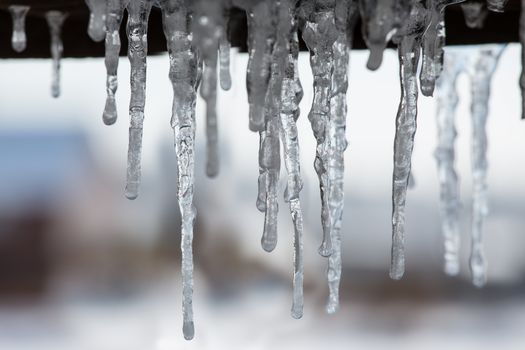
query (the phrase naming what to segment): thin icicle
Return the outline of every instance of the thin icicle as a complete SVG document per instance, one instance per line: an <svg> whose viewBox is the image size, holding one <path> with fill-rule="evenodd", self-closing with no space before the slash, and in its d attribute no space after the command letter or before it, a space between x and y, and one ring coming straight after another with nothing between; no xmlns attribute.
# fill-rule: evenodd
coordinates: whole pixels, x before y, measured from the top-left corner
<svg viewBox="0 0 525 350"><path fill-rule="evenodd" d="M122 22L124 11L130 0L108 0L107 4L106 27L105 50L105 63L107 74L106 86L107 96L103 116L103 122L107 125L111 125L115 123L117 119L117 110L115 96L118 86L118 79L117 75L119 62L119 57L121 46L120 36L119 32Z"/></svg>
<svg viewBox="0 0 525 350"><path fill-rule="evenodd" d="M525 0L521 0L521 4L520 25L519 30L521 50L521 71L520 80L519 85L520 83L521 97L521 119L525 119Z"/></svg>
<svg viewBox="0 0 525 350"><path fill-rule="evenodd" d="M246 9L248 16L248 50L249 56L247 72L247 79L248 101L250 106L249 117L249 128L253 131L260 131L264 130L265 124L265 112L264 110L266 94L270 78L272 51L275 33L275 28L272 23L271 8L274 4L274 0L263 0L254 4L249 8ZM259 202L258 207L260 211L262 207Z"/></svg>
<svg viewBox="0 0 525 350"><path fill-rule="evenodd" d="M440 186L440 201L441 227L444 240L444 270L447 275L457 275L459 271L459 249L460 241L459 214L461 206L459 198L459 190L458 177L454 166L455 154L455 142L457 134L455 126L455 116L458 99L456 87L457 78L465 67L464 56L455 52L448 51L442 75L437 82L437 111L436 116L438 135L438 145L434 154L437 162L438 174Z"/></svg>
<svg viewBox="0 0 525 350"><path fill-rule="evenodd" d="M127 6L128 14L127 32L128 38L128 57L130 62L131 70L130 83L131 81L131 96L129 110L130 117L129 138L128 161L126 189L125 194L128 199L133 199L137 198L141 177L141 158L144 112L146 93L147 46L147 32L149 15L154 0L131 0Z"/></svg>
<svg viewBox="0 0 525 350"><path fill-rule="evenodd" d="M85 0L88 7L90 11L90 17L88 27L88 34L93 41L99 42L103 41L106 35L106 24L107 2L110 2L112 0Z"/></svg>
<svg viewBox="0 0 525 350"><path fill-rule="evenodd" d="M436 81L442 69L443 49L445 41L444 11L447 6L459 3L465 0L426 0L426 7L428 11L428 20L427 28L423 36L422 67L421 66L420 79L421 91L424 96L432 96L434 91Z"/></svg>
<svg viewBox="0 0 525 350"><path fill-rule="evenodd" d="M194 44L198 49L202 57L204 64L203 79L201 87L201 95L206 102L206 124L207 146L207 157L206 174L210 177L218 176L219 167L218 131L217 118L217 69L219 42L224 31L223 5L221 1L207 2L209 1L201 0L193 4L195 11L192 29Z"/></svg>
<svg viewBox="0 0 525 350"><path fill-rule="evenodd" d="M27 45L27 40L25 28L26 16L30 9L29 6L16 5L12 5L8 8L12 18L13 24L13 28L11 42L13 50L19 53L25 50Z"/></svg>
<svg viewBox="0 0 525 350"><path fill-rule="evenodd" d="M503 12L508 1L509 0L487 0L487 6L488 10L495 12Z"/></svg>
<svg viewBox="0 0 525 350"><path fill-rule="evenodd" d="M193 288L193 255L192 250L193 230L196 211L193 204L194 188L195 123L195 109L199 79L199 69L200 63L196 50L192 45L192 36L189 25L191 18L188 8L188 3L184 0L158 0L162 11L164 32L167 40L167 45L170 58L170 78L174 90L173 113L171 123L174 133L177 158L178 179L177 183L178 191L178 199L182 220L181 240L182 260L183 306L183 332L185 339L190 340L194 337L193 306L192 302Z"/></svg>
<svg viewBox="0 0 525 350"><path fill-rule="evenodd" d="M474 67L470 72L471 83L472 145L473 198L472 224L471 231L471 246L470 267L472 275L473 284L478 287L482 287L486 282L486 263L483 252L482 233L482 227L484 219L488 213L488 195L486 179L487 177L487 161L486 157L487 145L486 123L488 115L488 107L490 95L490 88L491 80L499 59L506 45L493 45L495 46L481 48L478 59Z"/></svg>
<svg viewBox="0 0 525 350"><path fill-rule="evenodd" d="M359 4L362 21L362 28L363 38L370 51L370 55L367 64L367 68L371 70L375 70L379 68L382 62L383 56L383 52L391 38L401 29L408 16L410 0L359 0Z"/></svg>
<svg viewBox="0 0 525 350"><path fill-rule="evenodd" d="M396 132L394 144L394 162L392 198L393 205L392 222L392 251L390 273L391 279L399 279L403 276L405 268L405 207L407 190L411 167L411 159L417 123L417 109L418 87L416 74L420 55L421 37L425 28L425 19L426 11L419 2L414 1L409 19L399 39L398 49L400 65L401 99L396 119Z"/></svg>
<svg viewBox="0 0 525 350"><path fill-rule="evenodd" d="M51 89L53 98L56 98L60 96L60 72L61 60L63 53L63 45L61 37L62 29L63 24L69 14L58 11L48 11L45 16L49 27L51 38L51 54L53 62L53 68L52 85Z"/></svg>
<svg viewBox="0 0 525 350"><path fill-rule="evenodd" d="M481 28L484 26L485 20L488 14L487 5L486 0L469 0L461 4L465 20L466 25L470 28Z"/></svg>
<svg viewBox="0 0 525 350"><path fill-rule="evenodd" d="M335 25L335 11L333 2L326 0L311 0L311 12L305 14L305 24L302 31L303 39L310 52L310 63L314 78L314 96L309 118L317 144L314 166L319 178L322 205L321 214L321 219L323 231L323 239L319 250L319 254L326 257L330 256L333 251L331 236L332 221L330 207L330 194L328 173L330 145L329 135L330 101L332 94L332 77L334 66L334 44L339 34ZM302 6L309 6L307 2Z"/></svg>
<svg viewBox="0 0 525 350"><path fill-rule="evenodd" d="M220 72L219 76L221 88L226 91L230 90L232 83L230 69L230 49L231 45L226 36L226 33L224 33L220 40L219 51L219 58Z"/></svg>

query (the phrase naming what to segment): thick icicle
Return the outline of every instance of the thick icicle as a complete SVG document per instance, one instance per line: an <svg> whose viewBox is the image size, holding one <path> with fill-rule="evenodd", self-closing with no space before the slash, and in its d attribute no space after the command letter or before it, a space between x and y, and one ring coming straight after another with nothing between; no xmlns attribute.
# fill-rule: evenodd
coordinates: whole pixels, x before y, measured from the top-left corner
<svg viewBox="0 0 525 350"><path fill-rule="evenodd" d="M52 96L56 98L60 96L60 72L61 60L63 53L63 45L61 37L62 27L63 24L68 15L69 14L58 11L48 11L45 16L50 30L51 40L51 54L53 62L52 92Z"/></svg>
<svg viewBox="0 0 525 350"><path fill-rule="evenodd" d="M487 8L487 4L485 0L469 0L461 4L465 20L466 25L470 28L481 28L484 26L485 20L488 14Z"/></svg>
<svg viewBox="0 0 525 350"><path fill-rule="evenodd" d="M441 72L443 61L443 48L445 44L445 36L444 13L446 7L450 5L459 3L465 0L426 0L426 6L428 13L428 22L426 30L423 37L422 64L420 75L420 79L421 91L424 96L432 96L434 91L436 80Z"/></svg>
<svg viewBox="0 0 525 350"><path fill-rule="evenodd" d="M341 277L342 265L341 247L342 243L341 231L344 205L344 153L347 147L347 142L345 134L346 130L347 100L349 53L352 43L353 33L357 20L358 10L357 1L351 1L337 0L335 10L335 21L339 36L333 45L334 61L334 69L332 79L332 95L330 101L330 115L328 127L329 153L327 166L328 174L328 202L330 213L330 232L333 252L328 259L328 269L327 274L329 290L329 296L326 311L331 314L336 312L339 307L339 289Z"/></svg>
<svg viewBox="0 0 525 350"><path fill-rule="evenodd" d="M195 121L195 111L197 88L199 81L199 70L200 63L196 50L193 46L189 24L191 20L187 0L158 0L162 11L164 31L167 41L167 45L170 58L170 78L174 90L173 109L171 124L174 131L175 145L177 156L178 182L178 199L182 220L182 236L181 240L182 260L183 306L183 331L185 339L189 340L194 337L193 306L192 302L193 288L193 255L192 251L193 229L196 212L193 202L194 188Z"/></svg>
<svg viewBox="0 0 525 350"><path fill-rule="evenodd" d="M525 119L525 0L521 0L521 8L519 33L520 37L521 53L521 71L520 80L519 85L520 83L521 97L521 119Z"/></svg>
<svg viewBox="0 0 525 350"><path fill-rule="evenodd" d="M495 12L503 12L508 1L509 0L487 0L487 6L488 10Z"/></svg>
<svg viewBox="0 0 525 350"><path fill-rule="evenodd" d="M497 64L505 45L493 45L495 46L481 48L478 59L470 73L472 98L471 99L472 131L472 156L473 188L473 202L471 236L471 246L470 267L472 275L473 284L478 287L482 287L486 282L486 263L483 252L482 235L482 226L484 218L488 213L488 195L486 179L487 175L487 161L486 157L487 145L486 123L488 115L488 109L490 94L490 83Z"/></svg>
<svg viewBox="0 0 525 350"><path fill-rule="evenodd" d="M339 35L335 23L335 2L328 0L310 0L311 10L305 14L305 24L302 31L303 39L310 52L310 63L314 78L314 96L311 110L308 117L310 121L314 135L317 141L316 156L314 166L319 178L322 205L321 214L321 219L323 231L323 239L319 251L320 255L327 257L331 255L333 250L331 239L331 225L333 221L331 217L330 202L329 176L328 171L330 147L329 123L331 112L330 100L332 96L332 76L334 68L334 43ZM310 3L306 2L302 4L306 8Z"/></svg>
<svg viewBox="0 0 525 350"><path fill-rule="evenodd" d="M137 199L141 176L141 159L144 113L146 93L147 30L149 16L153 2L153 0L131 0L127 6L128 14L127 32L128 38L128 57L130 62L131 70L130 83L131 81L131 96L129 108L130 120L127 176L126 189L125 194L128 199Z"/></svg>
<svg viewBox="0 0 525 350"><path fill-rule="evenodd" d="M85 0L88 7L90 11L90 17L88 27L88 34L93 41L100 42L105 39L106 33L106 24L107 2L110 2L112 0Z"/></svg>
<svg viewBox="0 0 525 350"><path fill-rule="evenodd" d="M362 31L365 42L370 51L370 55L367 64L367 68L371 70L377 70L382 62L383 56L383 52L391 39L403 25L409 13L409 8L410 0L359 0L359 4L362 20Z"/></svg>
<svg viewBox="0 0 525 350"><path fill-rule="evenodd" d="M206 102L206 124L207 146L207 157L206 174L210 177L218 176L219 168L218 133L217 116L217 67L219 43L224 32L223 6L222 1L216 1L210 2L205 0L195 1L194 6L195 12L192 28L194 45L198 48L204 63L203 79L201 87L201 95Z"/></svg>
<svg viewBox="0 0 525 350"><path fill-rule="evenodd" d="M272 22L271 8L274 3L272 0L263 0L253 4L246 9L248 17L248 48L249 58L247 72L247 79L248 101L250 106L249 117L249 128L253 131L260 131L264 130L265 124L265 99L270 78L272 50L275 34L275 28ZM261 204L257 206L261 210Z"/></svg>
<svg viewBox="0 0 525 350"><path fill-rule="evenodd" d="M20 53L26 49L27 43L27 39L26 35L25 26L26 16L30 8L29 6L17 5L12 5L8 8L12 18L13 24L13 28L11 41L13 50Z"/></svg>
<svg viewBox="0 0 525 350"><path fill-rule="evenodd" d="M121 25L124 11L130 0L107 0L106 28L105 49L105 63L107 74L106 86L107 96L103 116L103 122L107 125L111 125L115 123L117 119L117 112L115 96L118 86L118 78L117 76L119 60L119 55L121 47L121 41L119 32Z"/></svg>
<svg viewBox="0 0 525 350"><path fill-rule="evenodd" d="M421 45L421 37L425 29L425 19L426 11L418 1L414 1L409 18L399 38L398 49L400 65L401 99L396 119L396 132L394 144L394 162L392 198L393 207L392 220L392 253L390 271L390 278L399 279L403 276L405 267L405 207L407 190L411 167L411 159L417 123L417 108L418 86L416 77Z"/></svg>
<svg viewBox="0 0 525 350"><path fill-rule="evenodd" d="M440 201L441 227L444 240L444 270L447 275L457 275L459 271L459 251L460 239L459 216L460 207L458 177L454 166L455 154L454 144L457 134L455 126L455 114L458 101L458 96L456 88L456 80L465 66L464 56L453 52L447 52L442 76L437 80L437 111L436 115L438 135L438 145L434 154L437 162L438 174L440 186Z"/></svg>

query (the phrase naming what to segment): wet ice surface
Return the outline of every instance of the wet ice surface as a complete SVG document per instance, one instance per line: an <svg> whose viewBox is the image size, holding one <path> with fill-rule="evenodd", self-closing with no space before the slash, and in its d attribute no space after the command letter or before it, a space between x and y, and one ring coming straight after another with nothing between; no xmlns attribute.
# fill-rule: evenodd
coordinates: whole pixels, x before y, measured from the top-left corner
<svg viewBox="0 0 525 350"><path fill-rule="evenodd" d="M68 15L59 11L50 11L46 13L46 18L49 28L51 39L51 43L50 47L53 64L52 77L52 82L51 91L52 97L56 98L60 96L60 75L61 61L63 53L63 45L61 36L63 23L66 19Z"/></svg>
<svg viewBox="0 0 525 350"><path fill-rule="evenodd" d="M25 22L26 16L30 8L29 6L11 5L8 9L11 14L13 23L12 39L11 40L12 48L17 52L21 52L25 50L27 43L27 39L25 29Z"/></svg>

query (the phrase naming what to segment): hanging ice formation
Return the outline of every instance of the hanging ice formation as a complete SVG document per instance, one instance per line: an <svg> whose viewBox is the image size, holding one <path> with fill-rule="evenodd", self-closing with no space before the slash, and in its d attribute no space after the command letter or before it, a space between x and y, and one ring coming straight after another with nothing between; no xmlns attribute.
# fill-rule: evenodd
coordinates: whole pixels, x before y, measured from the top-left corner
<svg viewBox="0 0 525 350"><path fill-rule="evenodd" d="M121 43L119 31L122 22L124 11L130 0L107 0L107 12L105 16L106 20L105 26L106 30L105 39L105 63L107 74L106 86L107 96L103 116L103 122L107 125L111 125L115 123L117 119L117 112L115 96L118 86L118 78L117 76Z"/></svg>
<svg viewBox="0 0 525 350"><path fill-rule="evenodd" d="M521 0L521 10L519 28L519 37L521 48L521 56L522 68L520 76L519 83L522 99L522 111L521 118L525 120L525 0Z"/></svg>
<svg viewBox="0 0 525 350"><path fill-rule="evenodd" d="M62 27L63 24L68 15L59 11L50 11L46 13L46 19L49 27L51 38L51 54L53 61L52 93L52 96L55 98L59 97L60 93L60 70L61 60L63 53L63 45L61 37Z"/></svg>
<svg viewBox="0 0 525 350"><path fill-rule="evenodd" d="M17 5L9 5L9 11L12 17L13 24L12 39L11 41L13 50L20 53L26 49L27 41L25 29L25 24L26 16L30 8L29 6Z"/></svg>
<svg viewBox="0 0 525 350"><path fill-rule="evenodd" d="M471 246L470 267L472 275L473 284L479 288L486 283L486 264L483 252L482 235L482 226L484 218L488 212L487 186L486 182L487 170L487 137L485 128L488 115L488 106L490 95L490 85L491 79L505 45L491 45L467 50L451 50L447 53L443 75L439 80L438 91L438 111L437 115L438 133L438 145L435 154L438 165L438 170L440 185L440 205L445 254L445 272L453 276L459 272L458 252L459 248L459 194L457 174L454 168L454 142L457 135L454 122L455 116L455 110L458 100L456 88L456 80L463 71L469 76L471 83L472 145L473 201L471 231Z"/></svg>
<svg viewBox="0 0 525 350"><path fill-rule="evenodd" d="M371 53L366 66L373 71L380 67L384 50L391 40L397 47L400 65L401 98L396 118L392 191L392 254L390 277L400 279L405 270L405 206L407 189L413 181L411 174L411 159L417 122L418 64L421 55L420 88L424 96L432 96L437 82L438 121L438 145L435 154L438 165L440 188L440 206L445 255L445 272L452 276L459 272L459 200L458 179L454 168L455 110L458 99L455 89L456 78L464 71L470 76L472 93L472 167L474 182L472 221L472 249L470 264L474 285L482 286L486 279L482 242L482 222L487 213L486 156L486 124L491 77L504 46L487 46L463 53L450 51L444 64L445 25L443 12L447 6L461 3L467 25L475 29L482 26L489 11L504 11L506 0L173 0L85 0L90 10L89 35L95 41L105 40L105 56L107 97L103 115L104 123L110 125L117 120L115 96L117 89L117 74L121 44L119 32L126 8L128 13L127 29L131 93L129 108L130 121L126 196L132 200L138 196L141 174L141 155L145 100L148 20L152 6L160 6L169 55L169 75L173 88L172 126L177 157L177 191L181 220L183 333L186 339L194 338L193 307L193 228L196 212L193 204L195 151L195 110L198 87L206 103L207 175L216 176L219 170L218 134L216 105L218 84L227 91L231 86L228 28L230 9L234 6L247 11L249 58L246 77L249 108L249 129L260 134L257 208L265 214L261 246L270 253L277 245L278 187L281 164L280 153L282 147L287 174L284 195L293 223L293 296L291 314L295 319L303 315L303 219L300 196L303 185L300 171L298 134L296 122L300 114L299 105L304 93L298 75L299 29L310 54L310 63L313 76L313 102L308 116L316 142L315 169L318 175L321 201L322 242L318 251L328 261L327 274L329 294L326 310L330 314L338 309L341 272L342 219L344 200L344 162L349 58L356 23L360 13L364 40ZM62 53L61 29L67 14L50 10L46 15L51 35L51 51L53 59L53 97L60 95L59 72ZM26 46L24 23L29 8L25 6L9 6L13 21L12 47L20 53ZM522 59L525 63L525 14L520 19L520 38L523 46ZM525 70L519 81L525 101Z"/></svg>

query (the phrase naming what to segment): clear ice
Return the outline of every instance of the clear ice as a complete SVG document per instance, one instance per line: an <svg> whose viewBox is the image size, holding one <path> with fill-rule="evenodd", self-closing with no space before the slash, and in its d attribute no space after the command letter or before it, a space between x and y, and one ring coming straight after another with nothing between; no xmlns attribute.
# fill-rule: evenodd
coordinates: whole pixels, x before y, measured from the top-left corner
<svg viewBox="0 0 525 350"><path fill-rule="evenodd" d="M129 199L137 199L141 176L141 160L142 142L146 88L147 50L147 37L148 21L153 2L153 0L131 0L127 6L128 16L127 30L128 40L128 57L130 62L131 70L130 85L131 83L131 95L129 109L130 119L127 176L125 195Z"/></svg>
<svg viewBox="0 0 525 350"><path fill-rule="evenodd" d="M519 83L522 99L522 111L521 118L525 120L525 0L521 0L521 8L519 28L519 37L521 48L521 58L522 68L520 76Z"/></svg>
<svg viewBox="0 0 525 350"><path fill-rule="evenodd" d="M103 41L106 36L106 18L108 2L112 0L85 0L88 7L90 11L90 17L88 27L88 34L93 41L99 42Z"/></svg>
<svg viewBox="0 0 525 350"><path fill-rule="evenodd" d="M49 27L51 39L51 46L50 46L53 63L52 88L51 86L52 97L56 98L60 96L60 72L61 60L63 53L63 45L61 37L62 29L63 24L69 14L58 11L48 11L45 15Z"/></svg>
<svg viewBox="0 0 525 350"><path fill-rule="evenodd" d="M182 222L181 235L183 300L183 333L185 339L190 340L194 338L193 305L193 254L192 250L193 230L196 212L193 202L194 190L195 122L195 108L200 77L201 61L198 56L196 48L192 45L192 36L190 28L191 14L186 0L158 0L162 13L164 33L165 33L170 60L170 71L169 75L173 88L173 110L171 125L174 131L174 140L177 157L177 193Z"/></svg>
<svg viewBox="0 0 525 350"><path fill-rule="evenodd" d="M121 41L119 32L122 22L124 11L130 0L107 0L106 26L105 43L105 64L107 73L106 86L107 96L103 116L103 122L107 125L111 125L115 123L117 119L117 110L115 96L118 86L118 78L117 76L119 60L119 55L121 47Z"/></svg>
<svg viewBox="0 0 525 350"><path fill-rule="evenodd" d="M487 0L487 8L492 11L495 12L503 12L508 1L509 0Z"/></svg>
<svg viewBox="0 0 525 350"><path fill-rule="evenodd" d="M417 123L417 108L418 86L416 78L421 46L422 36L426 28L426 9L417 1L413 1L409 18L394 40L397 42L400 65L401 99L396 119L396 133L394 143L394 164L392 194L393 211L392 216L392 245L390 275L391 279L399 279L403 276L405 268L405 209L406 197L411 167L411 159Z"/></svg>
<svg viewBox="0 0 525 350"><path fill-rule="evenodd" d="M25 26L26 16L30 9L30 6L16 5L12 5L8 8L12 18L13 24L13 28L11 42L13 50L19 53L25 50L27 45L27 39L25 30Z"/></svg>

